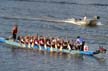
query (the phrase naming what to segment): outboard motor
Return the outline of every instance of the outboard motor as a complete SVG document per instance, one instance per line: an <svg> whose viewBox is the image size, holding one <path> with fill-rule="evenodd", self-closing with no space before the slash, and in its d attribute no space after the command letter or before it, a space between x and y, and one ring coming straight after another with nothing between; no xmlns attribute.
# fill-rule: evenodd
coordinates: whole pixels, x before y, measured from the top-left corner
<svg viewBox="0 0 108 71"><path fill-rule="evenodd" d="M97 20L100 19L100 16L96 16Z"/></svg>

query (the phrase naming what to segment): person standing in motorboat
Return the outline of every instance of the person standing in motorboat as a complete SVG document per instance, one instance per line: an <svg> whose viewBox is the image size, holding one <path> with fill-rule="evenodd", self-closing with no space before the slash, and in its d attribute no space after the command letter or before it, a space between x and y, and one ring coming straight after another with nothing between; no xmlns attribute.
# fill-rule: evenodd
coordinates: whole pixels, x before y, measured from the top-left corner
<svg viewBox="0 0 108 71"><path fill-rule="evenodd" d="M11 33L12 31L12 38L15 42L17 36L18 30L18 25L16 23L13 27Z"/></svg>
<svg viewBox="0 0 108 71"><path fill-rule="evenodd" d="M87 21L87 17L85 15L83 19L85 21Z"/></svg>

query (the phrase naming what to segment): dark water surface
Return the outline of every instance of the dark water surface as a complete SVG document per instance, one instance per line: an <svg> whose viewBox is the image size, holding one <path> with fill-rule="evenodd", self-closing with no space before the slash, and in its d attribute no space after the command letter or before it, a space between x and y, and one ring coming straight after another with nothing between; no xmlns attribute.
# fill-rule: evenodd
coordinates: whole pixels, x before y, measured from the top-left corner
<svg viewBox="0 0 108 71"><path fill-rule="evenodd" d="M19 34L22 35L30 34L33 35L35 34L42 35L50 37L60 37L64 39L71 39L76 38L76 36L80 35L85 39L89 46L90 51L91 50L96 50L100 44L101 45L102 45L108 49L108 28L108 1L106 0L1 0L0 3L0 36L5 37L7 37L11 35L10 32L12 27L14 23L17 23L18 24L20 29ZM108 69L108 53L105 54L107 55L99 55L96 57L81 56L75 55L63 54L55 53L43 52L35 50L21 49L9 48L12 46L5 46L1 44L0 45L0 71L85 71L107 71ZM41 18L42 19L46 18L51 19L49 18L61 19L65 19L74 17L75 18L81 18L85 15L90 18L91 18L96 15L100 16L101 18L100 20L103 25L96 27L85 27L77 26L72 24L66 23L61 23L51 22L39 20L36 18ZM26 20L18 18L19 19L13 18L15 17L24 17L28 18L29 16L29 19L26 19ZM30 20L30 19L35 18L37 19L35 20Z"/></svg>

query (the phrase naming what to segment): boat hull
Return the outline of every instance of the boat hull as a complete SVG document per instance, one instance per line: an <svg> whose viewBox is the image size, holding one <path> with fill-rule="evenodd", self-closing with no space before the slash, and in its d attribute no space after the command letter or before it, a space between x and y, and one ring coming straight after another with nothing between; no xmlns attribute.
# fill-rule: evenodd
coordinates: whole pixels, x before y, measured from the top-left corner
<svg viewBox="0 0 108 71"><path fill-rule="evenodd" d="M87 21L81 20L77 20L73 18L72 19L68 19L63 22L69 23L76 24L74 25L86 26L97 26L97 20L91 19L93 20L85 20Z"/></svg>

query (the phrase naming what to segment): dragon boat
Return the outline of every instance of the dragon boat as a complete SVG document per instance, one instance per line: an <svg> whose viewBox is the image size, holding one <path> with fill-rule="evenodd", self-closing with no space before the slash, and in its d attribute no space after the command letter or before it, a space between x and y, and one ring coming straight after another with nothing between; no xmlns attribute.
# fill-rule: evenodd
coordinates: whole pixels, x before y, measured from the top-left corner
<svg viewBox="0 0 108 71"><path fill-rule="evenodd" d="M5 39L7 38L0 37L0 43L3 44L14 46L16 47L14 48L20 48L31 49L35 49L44 51L53 52L59 52L73 54L79 54L84 55L91 56L101 53L100 51L85 51L75 50L61 49L51 47L43 46L35 45L33 46L29 45L31 46L24 44L20 43L16 41L10 40ZM105 49L104 53L106 51Z"/></svg>

